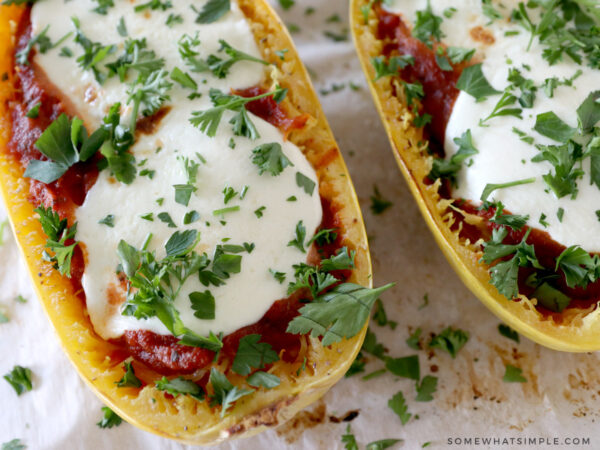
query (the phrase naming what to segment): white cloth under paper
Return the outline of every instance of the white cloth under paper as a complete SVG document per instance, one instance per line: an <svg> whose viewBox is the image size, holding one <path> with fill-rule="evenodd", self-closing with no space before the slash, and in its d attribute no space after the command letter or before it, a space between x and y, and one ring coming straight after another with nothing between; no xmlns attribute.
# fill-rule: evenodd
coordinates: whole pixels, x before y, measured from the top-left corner
<svg viewBox="0 0 600 450"><path fill-rule="evenodd" d="M376 286L395 281L397 286L382 297L390 319L399 322L395 331L372 324L372 329L395 357L415 354L403 341L419 326L426 338L450 325L469 331L471 338L454 361L447 354L419 351L422 376L432 374L440 378L434 402L416 403L414 383L388 374L363 382L359 375L339 382L313 410L316 417L326 404L325 421L311 428L285 426L243 441L224 444L218 449L342 449L341 435L345 433L347 423L332 423L327 416L342 416L350 410L359 410L359 415L350 425L362 449L369 442L385 438L402 438L405 442L392 448L416 449L429 440L432 448L587 448L600 448L600 430L596 423L600 413L600 367L596 354L564 354L545 349L522 338L519 346L498 334L498 321L462 284L436 246L397 169L350 40L336 43L322 34L327 30L340 34L347 27L348 8L346 0L298 0L289 11L279 11L286 23L298 25L302 31L293 35L303 59L312 72L317 90L331 90L332 84L346 84L343 90L320 97L349 168L361 202L371 242ZM6 231L7 244L0 248L0 310L10 317L10 323L0 325L0 376L17 364L32 368L34 390L18 397L8 383L0 379L0 443L19 437L31 450L112 449L179 450L187 447L139 430L127 424L106 431L94 425L101 419L101 402L85 386L59 347L58 341L35 296L12 236ZM561 439L559 446L479 445L448 446L448 438L468 437L548 437ZM420 417L403 426L387 405L388 399L401 389L407 399L409 412ZM374 184L394 205L381 216L372 216L369 207ZM502 383L505 363L521 367L528 383ZM563 438L590 438L590 446L564 446ZM382 368L379 362L369 362L366 373ZM343 22L326 23L326 19L337 13ZM29 300L25 305L12 300L19 294ZM425 293L429 299L429 305L420 310ZM350 81L360 86L358 92L348 88ZM315 7L315 14L305 15L306 7Z"/></svg>

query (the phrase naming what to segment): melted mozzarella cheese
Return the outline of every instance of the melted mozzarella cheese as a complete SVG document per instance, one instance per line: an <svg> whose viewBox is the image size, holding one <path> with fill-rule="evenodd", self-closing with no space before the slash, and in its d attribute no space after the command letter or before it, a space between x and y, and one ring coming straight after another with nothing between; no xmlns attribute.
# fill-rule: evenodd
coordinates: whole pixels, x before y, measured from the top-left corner
<svg viewBox="0 0 600 450"><path fill-rule="evenodd" d="M226 111L215 138L210 138L189 123L192 112L213 107L208 95L209 88L217 88L225 92L261 84L265 77L265 65L242 61L233 66L228 77L218 80L209 73L191 74L199 84L200 99L188 100L189 91L176 84L171 91L170 110L152 135L141 135L131 150L138 162L148 159L131 185L118 183L104 170L76 213L78 224L77 238L86 250L86 266L83 281L89 314L96 331L104 338L117 338L127 330L147 329L162 334L170 334L157 318L140 320L120 314L125 291L115 272L118 262L116 250L121 239L139 249L150 232L153 236L149 249L155 250L159 259L165 256L164 245L175 230L159 220L158 213L168 213L180 231L194 228L200 232L201 239L196 251L211 257L216 245L254 243L256 248L250 253L242 253L241 273L232 275L223 286L210 288L216 303L215 320L201 320L193 316L189 293L206 291L196 276L190 277L174 303L185 325L198 334L229 333L259 320L275 301L287 297L287 283L279 284L269 269L285 273L289 282L294 278L292 266L306 259L306 255L296 248L286 245L295 238L295 226L302 220L310 238L323 219L318 189L310 196L297 186L295 178L298 171L317 183L316 174L298 147L287 141L279 130L256 116L250 115L260 135L256 141L233 135L229 121L233 113ZM130 38L147 38L148 47L166 60L166 68L169 72L175 67L187 70L178 53L177 41L185 33L192 36L199 33L201 58L217 53L220 47L218 39L224 39L235 48L260 58L250 27L236 4L232 1L232 10L214 24L195 25L190 2L178 1L167 11L134 12L134 5L143 2L117 0L106 17L90 11L98 4L88 0L80 0L65 5L62 0L45 0L34 5L32 16L34 34L50 25L48 35L54 42L73 29L70 16L78 16L84 34L93 41L116 45L122 50L124 38L117 33L118 20L123 16ZM82 71L75 59L60 57L57 50L35 56L35 62L46 74L51 82L69 98L90 129L94 129L114 102L127 103L126 86L113 77L100 86L89 71ZM252 151L259 144L278 142L293 165L278 176L259 175L258 167L252 163ZM175 202L175 185L187 183L186 173L178 156L197 160L197 152L207 161L199 166L196 189L187 208ZM225 205L223 191L227 186L241 192L245 185L249 187L244 198L237 197ZM185 23L169 28L164 24L170 13L183 15ZM201 220L189 225L183 225L184 214L197 210ZM237 205L240 210L215 217L213 211ZM98 223L109 214L115 215L114 229ZM70 42L66 44L78 57L82 50ZM154 172L153 178L139 174L143 168ZM193 5L200 10L206 1L194 1ZM153 222L140 218L153 213ZM264 207L261 219L254 212ZM122 111L126 121L131 109ZM233 150L229 145L232 137L236 145ZM286 201L293 195L298 201Z"/></svg>
<svg viewBox="0 0 600 450"><path fill-rule="evenodd" d="M571 87L562 85L556 89L552 99L539 87L533 108L523 110L523 120L510 116L492 118L486 127L479 126L479 120L490 115L500 97L493 96L478 104L468 93L461 92L456 102L446 130L445 150L448 158L458 150L454 140L470 128L473 138L473 142L479 153L472 158L472 165L463 167L458 177L458 187L453 193L453 197L469 199L477 203L487 183L505 183L536 176L536 183L496 190L489 199L502 202L510 213L529 216L528 225L547 231L553 239L567 246L579 245L591 252L600 251L600 226L595 211L600 210L600 190L589 182L590 163L588 158L582 166L587 175L578 181L579 192L574 200L569 196L557 199L541 177L555 169L549 162L530 162L539 152L535 147L523 141L513 131L513 126L530 135L540 144L557 144L533 131L537 115L551 110L572 127L577 127L576 109L600 83L600 72L583 65L578 65L566 57L563 61L551 66L542 57L542 47L536 39L528 52L530 34L518 25L512 24L506 19L497 20L492 23L483 14L480 0L470 0L460 3L450 0L434 0L431 4L433 12L444 19L441 28L444 35L442 41L447 45L478 49L475 58L482 61L483 73L494 88L504 90L509 84L507 80L509 69L513 67L519 69L524 77L532 80L540 87L547 78L557 77L561 80L573 77L579 69L582 73ZM426 9L426 0L395 0L389 9L402 14L412 25L416 21L416 11ZM483 27L494 39L494 44L486 44L473 38L478 34L470 32L476 27ZM506 18L519 2L515 0L492 3ZM443 16L443 12L452 7L458 9L449 19ZM565 211L561 222L557 215L559 207ZM518 35L506 36L506 31L519 31ZM543 214L548 227L539 224Z"/></svg>

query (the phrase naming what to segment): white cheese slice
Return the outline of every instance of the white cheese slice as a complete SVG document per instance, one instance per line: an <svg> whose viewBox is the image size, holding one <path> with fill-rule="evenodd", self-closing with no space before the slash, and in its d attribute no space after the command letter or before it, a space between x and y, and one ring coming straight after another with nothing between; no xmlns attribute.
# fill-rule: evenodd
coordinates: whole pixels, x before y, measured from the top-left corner
<svg viewBox="0 0 600 450"><path fill-rule="evenodd" d="M233 244L254 243L256 248L249 254L243 252L241 273L232 275L223 286L209 288L216 300L215 320L201 320L193 316L189 293L207 291L195 275L186 282L175 302L185 325L197 334L206 335L210 332L227 334L259 320L275 301L287 297L287 283L293 279L292 265L306 260L306 255L296 248L286 245L295 238L295 226L302 220L310 240L322 219L322 208L317 187L311 196L296 184L296 173L300 172L317 183L317 175L298 147L287 141L278 129L263 120L250 115L261 137L257 141L233 136L229 120L233 113L227 112L223 118L216 137L210 138L189 123L192 112L212 107L208 94L209 88L218 88L224 92L259 85L265 78L265 65L249 62L235 64L227 78L218 80L209 73L191 74L198 83L202 98L188 100L189 91L176 84L171 92L170 112L163 118L153 135L141 135L132 150L138 162L148 159L134 181L130 186L115 182L105 170L88 194L84 204L76 213L78 224L77 239L83 243L87 253L83 282L89 314L95 329L104 338L118 338L124 331L143 329L162 334L170 334L158 319L141 320L121 315L119 300L123 294L115 272L118 262L116 250L121 238L139 249L148 233L154 234L150 247L160 259L165 256L164 245L175 230L197 229L202 236L197 251L211 257L216 246L223 243ZM177 42L184 33L192 36L199 33L201 58L218 53L220 39L224 39L235 48L260 58L250 27L236 3L232 1L232 10L214 24L197 25L191 5L200 10L206 1L178 1L167 11L134 12L134 6L144 2L117 0L106 16L91 12L97 3L85 0L64 4L63 0L45 0L34 5L32 16L34 33L38 33L50 24L48 35L54 42L73 28L69 17L78 16L83 32L93 41L121 46L125 40L116 32L119 19L123 17L131 38L147 38L148 47L166 59L166 69L170 72L175 66L187 71L178 53ZM37 54L34 61L75 106L90 128L94 129L114 102L127 103L126 86L115 78L100 86L89 71L82 71L73 58L59 57L59 48L44 54ZM286 168L280 176L259 175L258 167L251 162L252 150L259 144L278 142L294 166ZM175 185L188 182L178 156L196 159L196 153L200 153L207 162L200 165L196 192L187 207L175 202ZM235 198L225 205L222 191L229 186L239 192L248 185L244 199ZM200 221L183 226L183 216L193 209L201 215ZM170 28L164 25L169 14L180 14L185 22ZM230 206L239 206L240 210L216 218L212 212ZM156 217L163 212L168 213L178 228L170 228ZM114 228L97 223L109 214L115 215ZM268 270L286 273L286 282L281 285ZM69 40L66 44L78 57L82 50ZM142 169L155 170L153 178L138 175ZM153 222L140 217L153 212ZM254 211L264 207L262 219ZM233 150L229 145L232 136L236 145ZM298 201L286 201L293 195ZM124 121L130 112L124 111ZM156 202L163 198L162 207Z"/></svg>
<svg viewBox="0 0 600 450"><path fill-rule="evenodd" d="M576 110L586 97L600 85L600 72L583 65L578 65L566 57L563 61L551 66L542 57L542 47L536 39L528 52L530 34L517 24L512 24L506 19L492 21L483 14L481 0L470 0L458 3L451 0L436 0L431 2L433 12L444 19L441 28L445 36L442 41L447 45L478 49L475 58L483 62L483 73L495 89L504 90L509 84L507 80L509 68L517 67L525 78L532 79L538 87L548 78L557 77L561 80L573 77L578 70L583 71L571 87L559 86L550 100L540 87L533 108L523 110L523 120L510 116L494 118L488 122L489 127L479 127L479 121L491 113L500 97L494 96L480 103L464 91L459 94L447 127L445 149L448 158L458 150L453 140L471 129L473 142L479 153L472 158L473 164L462 169L458 177L458 188L454 190L453 196L472 200L477 204L487 183L505 183L536 176L536 183L498 190L491 195L490 200L501 201L512 214L529 215L528 225L547 231L553 239L567 246L579 245L591 252L600 252L600 224L595 212L600 209L600 192L596 186L590 184L589 158L584 164L585 176L578 181L579 193L574 200L569 196L557 199L541 177L554 169L549 162L530 162L539 152L536 148L522 141L513 131L513 126L525 132L541 144L556 144L532 130L538 114L553 111L571 126L577 127ZM416 18L416 11L426 8L426 0L394 0L389 10L402 13L412 25ZM481 25L495 37L492 45L473 40L470 30ZM519 2L515 0L505 0L501 2L493 2L493 6L506 18ZM457 9L450 19L443 16L443 12L452 7ZM565 212L561 223L556 215L560 207ZM518 31L519 35L505 36L506 31ZM539 223L544 213L547 228Z"/></svg>

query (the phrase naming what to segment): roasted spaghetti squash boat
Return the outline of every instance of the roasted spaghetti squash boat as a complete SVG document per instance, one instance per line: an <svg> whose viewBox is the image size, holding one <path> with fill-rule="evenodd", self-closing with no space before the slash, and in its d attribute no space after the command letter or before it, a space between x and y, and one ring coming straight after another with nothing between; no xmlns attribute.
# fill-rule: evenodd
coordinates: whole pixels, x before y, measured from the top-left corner
<svg viewBox="0 0 600 450"><path fill-rule="evenodd" d="M510 326L536 342L555 349L569 351L600 350L600 258L600 183L599 160L600 80L600 9L599 2L583 0L543 2L497 1L352 0L352 30L357 50L400 168L438 244L463 281L487 307Z"/></svg>
<svg viewBox="0 0 600 450"><path fill-rule="evenodd" d="M65 350L82 377L106 404L129 422L145 430L186 443L205 445L252 434L279 424L324 394L346 372L361 346L371 305L385 288L371 289L370 258L360 211L348 173L305 70L282 23L263 0L148 2L119 0L112 2L46 0L37 2L5 2L0 10L1 70L1 104L0 183L14 230L41 300Z"/></svg>

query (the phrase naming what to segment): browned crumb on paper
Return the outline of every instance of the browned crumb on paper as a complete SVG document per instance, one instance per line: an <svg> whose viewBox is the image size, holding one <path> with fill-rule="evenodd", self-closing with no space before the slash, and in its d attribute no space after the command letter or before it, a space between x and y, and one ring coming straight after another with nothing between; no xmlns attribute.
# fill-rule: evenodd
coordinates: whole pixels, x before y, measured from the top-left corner
<svg viewBox="0 0 600 450"><path fill-rule="evenodd" d="M277 429L276 431L279 436L284 438L289 445L297 441L306 430L313 428L326 422L327 420L327 407L324 401L321 398L311 410L304 410L300 412L290 420Z"/></svg>

